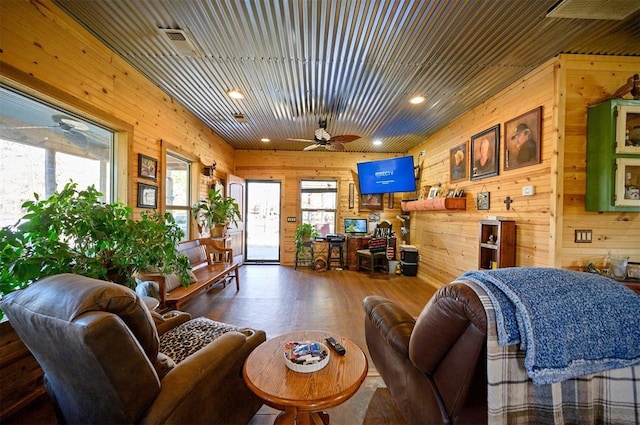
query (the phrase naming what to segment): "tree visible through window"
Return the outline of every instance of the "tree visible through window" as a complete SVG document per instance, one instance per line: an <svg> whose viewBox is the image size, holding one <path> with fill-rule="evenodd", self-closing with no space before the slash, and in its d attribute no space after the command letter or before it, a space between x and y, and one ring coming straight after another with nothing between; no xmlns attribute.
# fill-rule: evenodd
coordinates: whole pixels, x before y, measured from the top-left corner
<svg viewBox="0 0 640 425"><path fill-rule="evenodd" d="M25 201L34 199L34 192L43 200L72 180L77 183L81 190L91 185L104 194L104 202L112 202L115 183L113 170L114 132L73 114L44 103L34 98L0 86L0 178L0 226L14 225L22 215L21 206Z"/></svg>
<svg viewBox="0 0 640 425"><path fill-rule="evenodd" d="M321 235L325 236L330 233L335 233L336 225L337 189L337 181L329 180L301 180L301 201L302 223L307 223L312 224Z"/></svg>

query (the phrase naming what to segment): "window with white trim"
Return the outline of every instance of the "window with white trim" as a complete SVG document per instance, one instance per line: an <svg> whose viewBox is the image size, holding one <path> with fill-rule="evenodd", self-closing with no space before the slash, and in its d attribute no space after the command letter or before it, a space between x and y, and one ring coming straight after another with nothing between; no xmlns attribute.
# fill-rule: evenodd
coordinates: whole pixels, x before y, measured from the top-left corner
<svg viewBox="0 0 640 425"><path fill-rule="evenodd" d="M92 185L103 194L103 201L108 202L114 201L115 185L114 168L114 132L84 118L4 86L0 86L0 171L0 226L14 225L23 215L21 207L25 201L34 199L34 192L41 199L45 199L71 181L78 183L78 189L82 190Z"/></svg>
<svg viewBox="0 0 640 425"><path fill-rule="evenodd" d="M312 224L323 237L330 233L335 233L336 225L337 203L337 181L331 180L301 180L300 184L301 190L301 222Z"/></svg>
<svg viewBox="0 0 640 425"><path fill-rule="evenodd" d="M191 162L171 153L167 153L166 158L166 212L171 213L177 223L184 233L183 240L189 240L191 222L190 217L191 169Z"/></svg>

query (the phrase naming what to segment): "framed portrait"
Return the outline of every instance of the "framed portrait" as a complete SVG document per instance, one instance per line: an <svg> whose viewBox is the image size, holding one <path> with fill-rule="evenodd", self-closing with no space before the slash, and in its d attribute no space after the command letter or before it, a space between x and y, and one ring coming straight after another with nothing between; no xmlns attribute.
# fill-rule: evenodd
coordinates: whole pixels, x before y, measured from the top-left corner
<svg viewBox="0 0 640 425"><path fill-rule="evenodd" d="M499 165L499 152L500 130L500 123L490 128L472 136L470 149L471 151L470 165L471 169L471 180L475 180L498 175Z"/></svg>
<svg viewBox="0 0 640 425"><path fill-rule="evenodd" d="M427 199L434 199L438 197L438 195L440 188L439 186L434 186L429 189L429 191Z"/></svg>
<svg viewBox="0 0 640 425"><path fill-rule="evenodd" d="M157 208L157 186L148 185L143 183L138 183L138 189L137 206L141 208Z"/></svg>
<svg viewBox="0 0 640 425"><path fill-rule="evenodd" d="M466 180L468 175L468 158L467 149L468 143L466 142L454 147L450 151L450 181L453 182L457 181Z"/></svg>
<svg viewBox="0 0 640 425"><path fill-rule="evenodd" d="M504 151L504 169L505 171L530 165L541 163L541 139L542 117L542 105L509 121L505 122L504 127L505 136Z"/></svg>
<svg viewBox="0 0 640 425"><path fill-rule="evenodd" d="M138 175L139 177L153 180L157 180L157 175L158 161L155 159L139 153L138 158Z"/></svg>
<svg viewBox="0 0 640 425"><path fill-rule="evenodd" d="M362 194L360 200L360 208L364 210L383 210L383 194Z"/></svg>

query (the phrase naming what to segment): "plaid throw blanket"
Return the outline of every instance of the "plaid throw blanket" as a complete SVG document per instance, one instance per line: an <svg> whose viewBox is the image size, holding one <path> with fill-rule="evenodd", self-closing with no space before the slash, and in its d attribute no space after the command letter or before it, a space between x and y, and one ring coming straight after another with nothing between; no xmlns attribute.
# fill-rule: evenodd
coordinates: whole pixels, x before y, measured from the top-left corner
<svg viewBox="0 0 640 425"><path fill-rule="evenodd" d="M488 389L488 423L493 425L510 424L528 425L551 424L615 424L619 425L640 424L640 366L609 370L591 375L587 375L553 384L536 385L528 378L524 364L525 353L515 345L501 346L498 343L494 309L490 299L481 287L471 282L459 280L474 290L482 302L487 315L487 367Z"/></svg>

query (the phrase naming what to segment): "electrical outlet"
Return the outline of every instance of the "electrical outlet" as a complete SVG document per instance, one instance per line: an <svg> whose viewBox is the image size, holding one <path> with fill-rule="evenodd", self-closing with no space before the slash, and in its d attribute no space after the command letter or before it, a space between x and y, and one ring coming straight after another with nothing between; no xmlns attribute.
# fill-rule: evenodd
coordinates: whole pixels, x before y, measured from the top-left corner
<svg viewBox="0 0 640 425"><path fill-rule="evenodd" d="M287 217L287 222L294 222L298 221L296 219L296 217Z"/></svg>
<svg viewBox="0 0 640 425"><path fill-rule="evenodd" d="M533 185L522 186L522 195L525 196L533 196L535 193L535 189Z"/></svg>

